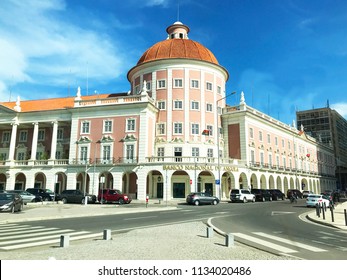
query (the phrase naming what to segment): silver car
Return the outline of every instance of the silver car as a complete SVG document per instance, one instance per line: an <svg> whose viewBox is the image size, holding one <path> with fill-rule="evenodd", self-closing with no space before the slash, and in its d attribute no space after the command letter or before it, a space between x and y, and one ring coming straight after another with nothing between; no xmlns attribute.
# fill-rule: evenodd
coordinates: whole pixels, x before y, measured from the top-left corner
<svg viewBox="0 0 347 280"><path fill-rule="evenodd" d="M24 204L26 205L27 203L40 201L41 199L41 197L38 197L24 190L8 190L5 192L10 193L15 193L19 194L22 198Z"/></svg>

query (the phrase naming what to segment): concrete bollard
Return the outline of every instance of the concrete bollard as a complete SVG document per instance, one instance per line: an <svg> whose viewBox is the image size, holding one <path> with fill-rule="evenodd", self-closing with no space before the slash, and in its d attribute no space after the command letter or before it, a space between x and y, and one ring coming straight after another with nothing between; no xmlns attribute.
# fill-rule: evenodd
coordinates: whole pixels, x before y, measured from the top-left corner
<svg viewBox="0 0 347 280"><path fill-rule="evenodd" d="M324 221L325 219L325 203L323 203L322 206L322 215Z"/></svg>
<svg viewBox="0 0 347 280"><path fill-rule="evenodd" d="M230 233L226 235L225 238L225 244L227 247L231 247L234 246L234 236Z"/></svg>
<svg viewBox="0 0 347 280"><path fill-rule="evenodd" d="M331 219L333 223L334 221L334 212L333 207L330 207L331 215Z"/></svg>
<svg viewBox="0 0 347 280"><path fill-rule="evenodd" d="M345 224L347 227L347 212L345 208L344 210Z"/></svg>
<svg viewBox="0 0 347 280"><path fill-rule="evenodd" d="M60 238L60 247L64 247L63 248L69 247L69 242L70 236L68 235L61 235Z"/></svg>
<svg viewBox="0 0 347 280"><path fill-rule="evenodd" d="M104 229L103 234L103 240L110 240L111 238L111 230L109 229Z"/></svg>
<svg viewBox="0 0 347 280"><path fill-rule="evenodd" d="M213 228L211 227L207 227L207 238L212 238L213 236Z"/></svg>

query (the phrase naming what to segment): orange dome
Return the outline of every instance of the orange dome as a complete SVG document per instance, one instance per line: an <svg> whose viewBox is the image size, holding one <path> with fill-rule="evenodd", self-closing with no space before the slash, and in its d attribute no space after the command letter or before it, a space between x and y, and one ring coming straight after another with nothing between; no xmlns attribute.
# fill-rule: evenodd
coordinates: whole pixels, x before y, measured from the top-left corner
<svg viewBox="0 0 347 280"><path fill-rule="evenodd" d="M192 40L186 39L180 39L176 38L174 39L170 39L159 42L154 45L147 50L138 61L137 65L151 61L163 59L174 58L181 58L192 59L210 62L210 63L219 64L217 60L211 51L199 43Z"/></svg>

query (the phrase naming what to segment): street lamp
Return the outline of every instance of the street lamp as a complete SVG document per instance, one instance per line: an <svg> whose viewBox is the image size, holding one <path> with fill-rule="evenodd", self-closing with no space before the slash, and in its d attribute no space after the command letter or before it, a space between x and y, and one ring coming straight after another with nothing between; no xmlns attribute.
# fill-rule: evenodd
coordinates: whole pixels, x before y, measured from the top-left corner
<svg viewBox="0 0 347 280"><path fill-rule="evenodd" d="M218 196L220 200L221 198L221 181L220 162L220 149L219 138L220 134L219 125L219 118L218 105L219 101L220 101L236 93L236 91L235 91L221 98L216 101L216 115L217 133L217 164L218 174L218 178L216 181L216 182L218 186ZM222 115L222 110L221 113Z"/></svg>

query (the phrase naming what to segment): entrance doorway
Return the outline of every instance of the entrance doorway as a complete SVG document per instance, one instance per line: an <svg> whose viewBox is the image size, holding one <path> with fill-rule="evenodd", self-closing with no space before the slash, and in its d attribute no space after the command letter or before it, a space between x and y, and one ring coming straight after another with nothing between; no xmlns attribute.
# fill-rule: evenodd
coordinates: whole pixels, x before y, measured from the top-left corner
<svg viewBox="0 0 347 280"><path fill-rule="evenodd" d="M213 184L211 183L205 183L205 192L211 194L209 195L213 195Z"/></svg>
<svg viewBox="0 0 347 280"><path fill-rule="evenodd" d="M157 183L157 198L163 198L163 183Z"/></svg>
<svg viewBox="0 0 347 280"><path fill-rule="evenodd" d="M173 198L185 198L185 183L173 183Z"/></svg>

